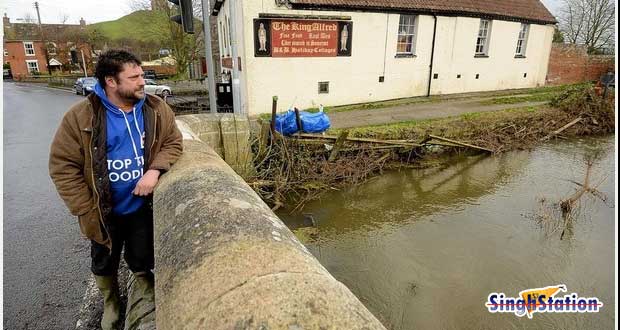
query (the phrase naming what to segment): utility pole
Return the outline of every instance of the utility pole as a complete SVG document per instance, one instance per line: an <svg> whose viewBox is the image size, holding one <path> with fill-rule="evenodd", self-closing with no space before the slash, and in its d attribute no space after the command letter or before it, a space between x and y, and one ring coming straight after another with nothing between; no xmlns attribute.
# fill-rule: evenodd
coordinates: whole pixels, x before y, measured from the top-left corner
<svg viewBox="0 0 620 330"><path fill-rule="evenodd" d="M82 61L83 65L84 75L85 77L89 77L87 75L87 70L85 62L84 53L82 49L80 49L81 53Z"/></svg>
<svg viewBox="0 0 620 330"><path fill-rule="evenodd" d="M233 108L234 114L241 114L242 110L240 102L240 89L239 66L239 60L237 48L238 39L237 30L237 0L228 0L229 6L230 15L232 22L229 27L231 34L230 42L232 51L232 81L233 103Z"/></svg>
<svg viewBox="0 0 620 330"><path fill-rule="evenodd" d="M217 113L217 93L215 85L215 71L213 63L212 44L211 30L210 17L210 0L202 0L203 26L205 38L205 54L207 65L208 93L209 98L209 102L211 113Z"/></svg>
<svg viewBox="0 0 620 330"><path fill-rule="evenodd" d="M47 69L49 75L51 75L51 69L49 65L49 58L47 50L47 45L46 41L42 27L40 16L39 7L39 3L35 1L34 6L35 7L37 12L38 22L40 33L43 45L43 49L46 61L46 65Z"/></svg>

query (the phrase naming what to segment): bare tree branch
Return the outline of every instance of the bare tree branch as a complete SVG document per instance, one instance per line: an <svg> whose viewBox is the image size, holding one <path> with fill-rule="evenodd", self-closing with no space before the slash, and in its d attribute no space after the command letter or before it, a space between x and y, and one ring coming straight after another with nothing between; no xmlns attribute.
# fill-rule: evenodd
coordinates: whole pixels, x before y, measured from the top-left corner
<svg viewBox="0 0 620 330"><path fill-rule="evenodd" d="M564 0L558 17L560 29L568 42L575 44L585 45L590 53L599 53L613 49L615 42L614 26L615 22L615 4L613 0Z"/></svg>

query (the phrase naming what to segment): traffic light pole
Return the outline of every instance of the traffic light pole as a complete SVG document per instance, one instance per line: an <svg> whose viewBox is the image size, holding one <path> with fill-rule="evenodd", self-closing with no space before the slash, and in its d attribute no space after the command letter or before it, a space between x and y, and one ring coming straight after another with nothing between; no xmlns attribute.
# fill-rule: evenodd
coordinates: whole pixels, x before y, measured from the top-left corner
<svg viewBox="0 0 620 330"><path fill-rule="evenodd" d="M238 53L237 49L239 37L237 33L237 0L228 0L229 4L229 8L232 24L230 24L231 40L230 40L232 52L232 81L233 103L233 109L235 114L241 114L242 108L240 102L240 94L239 61Z"/></svg>
<svg viewBox="0 0 620 330"><path fill-rule="evenodd" d="M217 113L217 93L215 85L215 71L213 62L212 45L211 27L210 20L210 0L202 0L203 26L204 31L205 47L205 54L207 66L208 91L210 110L211 113Z"/></svg>

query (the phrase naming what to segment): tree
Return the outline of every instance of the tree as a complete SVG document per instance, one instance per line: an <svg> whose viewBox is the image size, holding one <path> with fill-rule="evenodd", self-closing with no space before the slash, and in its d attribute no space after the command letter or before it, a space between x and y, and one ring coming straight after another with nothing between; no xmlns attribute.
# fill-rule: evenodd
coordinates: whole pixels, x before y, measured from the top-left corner
<svg viewBox="0 0 620 330"><path fill-rule="evenodd" d="M553 41L553 43L564 43L565 41L564 36L560 30L556 27L554 30Z"/></svg>
<svg viewBox="0 0 620 330"><path fill-rule="evenodd" d="M615 4L614 0L564 0L558 15L560 28L565 40L570 43L584 45L587 47L588 53L600 53L613 48L614 44Z"/></svg>
<svg viewBox="0 0 620 330"><path fill-rule="evenodd" d="M172 56L176 62L177 75L184 78L187 74L188 65L199 59L201 53L204 48L204 42L202 24L199 20L195 20L194 25L195 34L192 35L184 33L182 27L178 24L170 19L173 16L177 15L177 9L171 3L166 0L156 0L156 12L163 14L165 22L162 27L152 32L162 39L162 43L161 47L172 49ZM128 6L133 10L151 10L151 0L131 0ZM200 0L193 0L193 5L194 17L198 17L202 18L202 5ZM165 31L165 35L158 34L161 30Z"/></svg>

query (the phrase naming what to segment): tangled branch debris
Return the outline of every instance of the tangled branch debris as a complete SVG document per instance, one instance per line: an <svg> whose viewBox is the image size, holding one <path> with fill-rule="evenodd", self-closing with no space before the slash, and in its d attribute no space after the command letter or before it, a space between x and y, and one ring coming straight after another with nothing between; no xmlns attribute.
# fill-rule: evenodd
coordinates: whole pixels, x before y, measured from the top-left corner
<svg viewBox="0 0 620 330"><path fill-rule="evenodd" d="M615 129L614 98L612 94L605 98L598 95L592 85L579 85L568 89L552 99L548 106L526 107L496 112L474 113L454 117L405 123L399 123L370 127L355 128L351 130L349 137L394 140L401 139L420 142L425 136L435 135L491 149L497 153L512 150L529 149L541 142L554 138L563 139L569 137L614 133Z"/></svg>
<svg viewBox="0 0 620 330"><path fill-rule="evenodd" d="M586 172L582 183L572 180L567 180L573 183L578 187L574 193L556 203L549 204L545 198L540 199L540 207L534 218L545 230L548 237L560 231L560 239L564 238L566 234L572 233L573 224L575 220L580 212L579 202L587 195L591 196L600 200L607 205L608 199L606 195L597 189L607 178L606 176L594 184L592 184L592 170L596 163L601 157L600 151L585 156Z"/></svg>
<svg viewBox="0 0 620 330"><path fill-rule="evenodd" d="M470 115L417 122L408 125L398 124L376 127L355 128L348 131L336 131L337 135L297 134L290 138L269 134L269 125L263 126L260 135L253 143L254 165L256 169L254 176L245 179L267 203L277 209L286 204L294 205L293 212L301 209L306 202L319 196L321 192L358 184L389 167L407 166L440 154L450 154L464 150L496 153L517 149L528 149L539 143L553 138L610 133L615 131L615 121L613 97L603 98L596 94L593 86L578 86L564 91L551 101L551 107ZM591 187L585 181L583 191L578 197L565 200L565 207L571 209L573 202L586 192L597 195L596 186Z"/></svg>
<svg viewBox="0 0 620 330"><path fill-rule="evenodd" d="M339 189L345 186L355 185L364 181L372 175L381 172L388 161L392 156L390 150L378 150L370 148L341 149L336 159L330 160L329 144L306 143L306 141L293 138L286 138L276 135L271 144L261 152L256 154L254 161L257 167L256 177L249 179L249 183L259 194L266 201L276 209L284 205L285 200L294 201L295 205L294 210L299 210L309 200L314 199L321 191Z"/></svg>

